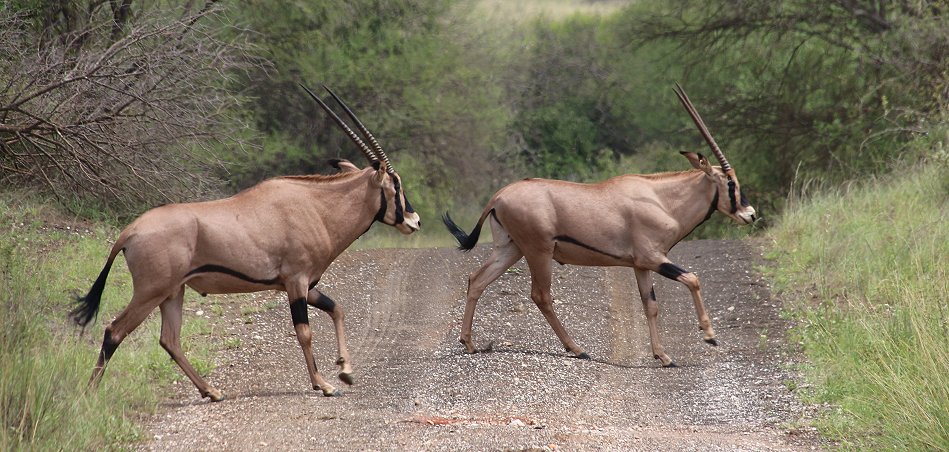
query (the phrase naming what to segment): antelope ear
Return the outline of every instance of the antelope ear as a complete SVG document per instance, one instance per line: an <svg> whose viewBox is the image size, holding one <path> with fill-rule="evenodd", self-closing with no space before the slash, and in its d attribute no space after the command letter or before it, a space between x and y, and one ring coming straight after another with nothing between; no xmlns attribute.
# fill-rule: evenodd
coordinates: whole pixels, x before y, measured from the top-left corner
<svg viewBox="0 0 949 452"><path fill-rule="evenodd" d="M343 159L332 159L328 162L332 167L341 171L342 172L353 172L360 171L358 167L347 160Z"/></svg>
<svg viewBox="0 0 949 452"><path fill-rule="evenodd" d="M679 152L688 159L693 167L701 170L707 174L711 174L711 166L707 159L700 153L688 152Z"/></svg>
<svg viewBox="0 0 949 452"><path fill-rule="evenodd" d="M375 168L376 173L374 177L374 180L377 184L382 185L384 181L385 177L387 173L386 170L387 166L385 164L381 164L377 161L373 161L373 168Z"/></svg>

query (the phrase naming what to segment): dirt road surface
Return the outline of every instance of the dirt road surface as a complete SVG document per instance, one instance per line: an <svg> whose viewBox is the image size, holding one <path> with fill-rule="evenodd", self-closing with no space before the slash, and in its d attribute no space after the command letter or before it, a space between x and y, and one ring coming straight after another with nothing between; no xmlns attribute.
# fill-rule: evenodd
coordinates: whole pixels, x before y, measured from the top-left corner
<svg viewBox="0 0 949 452"><path fill-rule="evenodd" d="M688 289L657 276L661 338L679 368L661 368L651 355L646 325L631 269L554 266L555 309L571 335L594 358L588 361L569 357L529 297L530 276L523 259L485 292L475 314L474 341L479 348L494 342L491 351L468 355L458 341L468 274L478 268L491 249L483 245L466 254L452 249L346 251L331 267L318 287L346 308L346 324L355 371L355 386L346 386L337 379L335 338L329 316L310 308L316 363L323 375L346 395L330 399L309 388L302 353L294 336L288 308L282 293L210 297L201 304L186 302L187 316L204 315L225 338L209 381L228 397L218 404L202 400L187 379L172 386L157 415L146 422L149 441L137 447L146 450L819 450L820 440L802 425L805 411L788 388L793 375L794 352L783 345L787 324L756 267L763 262L754 243L734 241L692 241L679 244L670 255L674 262L697 273L721 346L703 344Z"/></svg>

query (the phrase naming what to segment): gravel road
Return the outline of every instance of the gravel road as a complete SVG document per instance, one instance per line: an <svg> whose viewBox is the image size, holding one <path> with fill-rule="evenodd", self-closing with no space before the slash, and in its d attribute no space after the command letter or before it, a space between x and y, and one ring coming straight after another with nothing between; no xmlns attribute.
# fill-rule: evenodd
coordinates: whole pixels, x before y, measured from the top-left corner
<svg viewBox="0 0 949 452"><path fill-rule="evenodd" d="M346 309L346 324L355 371L355 386L346 386L336 379L336 353L332 324L325 314L310 308L316 364L325 377L345 391L344 397L328 398L309 388L302 354L295 338L285 297L277 293L210 297L199 302L189 293L186 316L207 316L223 343L208 381L226 394L227 400L215 404L202 399L187 379L171 386L157 414L144 422L149 441L136 446L142 450L812 450L823 444L806 425L806 411L788 389L797 355L784 344L788 322L780 317L780 305L756 269L762 262L759 248L751 241L692 241L680 243L669 256L675 263L697 273L721 346L703 344L688 289L657 276L656 291L660 304L660 333L667 350L680 367L661 368L650 352L646 325L631 269L555 266L553 294L557 313L574 339L594 358L588 361L569 357L529 297L530 276L523 259L486 290L474 316L475 346L492 349L468 356L458 340L468 274L478 268L491 249L483 245L466 254L452 249L400 249L347 251L331 267L318 287Z"/></svg>

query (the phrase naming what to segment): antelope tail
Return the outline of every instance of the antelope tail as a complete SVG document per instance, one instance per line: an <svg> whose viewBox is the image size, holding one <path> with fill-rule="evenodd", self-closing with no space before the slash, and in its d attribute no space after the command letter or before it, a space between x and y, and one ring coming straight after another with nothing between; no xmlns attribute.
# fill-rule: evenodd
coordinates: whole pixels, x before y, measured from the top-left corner
<svg viewBox="0 0 949 452"><path fill-rule="evenodd" d="M104 290L107 278L115 258L119 251L123 250L124 240L120 239L114 246L105 265L89 291L85 296L80 297L76 297L75 302L77 306L69 313L70 318L78 325L84 328L92 319L96 317L101 303L101 297Z"/></svg>
<svg viewBox="0 0 949 452"><path fill-rule="evenodd" d="M446 212L442 218L445 225L459 243L458 249L464 251L470 251L477 244L483 224L489 213L493 212L493 209L487 209L482 215L475 227L470 234L467 234L454 223L447 212Z"/></svg>

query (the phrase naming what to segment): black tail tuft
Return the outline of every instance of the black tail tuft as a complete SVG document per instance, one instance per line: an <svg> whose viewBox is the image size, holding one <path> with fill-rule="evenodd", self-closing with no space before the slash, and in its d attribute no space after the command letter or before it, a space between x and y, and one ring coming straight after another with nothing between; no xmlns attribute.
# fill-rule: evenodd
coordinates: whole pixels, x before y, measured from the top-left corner
<svg viewBox="0 0 949 452"><path fill-rule="evenodd" d="M463 251L470 251L477 243L480 235L482 224L478 223L471 234L467 234L457 226L446 212L442 218L445 225L459 243L459 249Z"/></svg>
<svg viewBox="0 0 949 452"><path fill-rule="evenodd" d="M70 318L78 325L84 327L94 318L95 318L100 307L101 299L107 277L112 265L113 261L109 259L87 295L83 297L76 297L75 301L78 306L69 313Z"/></svg>

